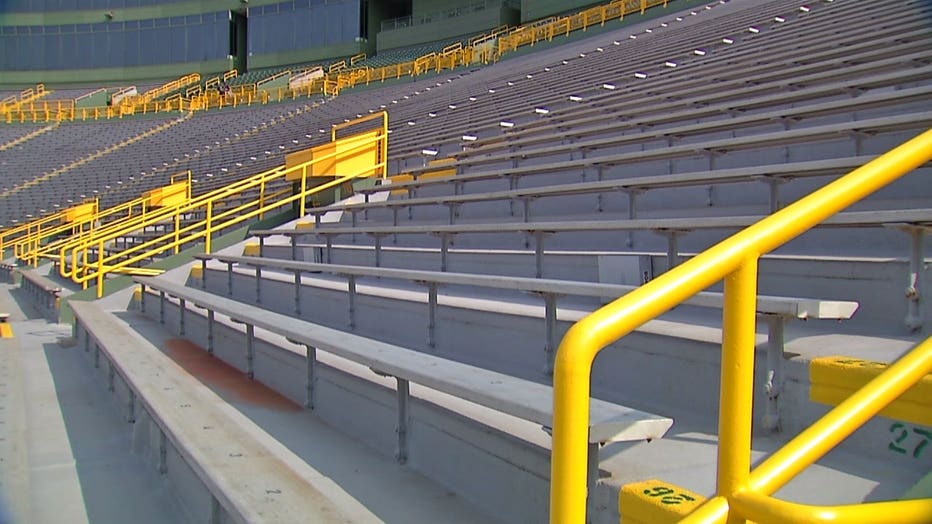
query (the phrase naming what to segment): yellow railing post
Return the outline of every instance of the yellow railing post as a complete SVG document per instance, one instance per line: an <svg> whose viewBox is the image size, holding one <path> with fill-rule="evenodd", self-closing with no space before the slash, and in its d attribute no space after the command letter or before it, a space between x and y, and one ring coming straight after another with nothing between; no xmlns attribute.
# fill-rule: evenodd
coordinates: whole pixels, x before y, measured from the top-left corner
<svg viewBox="0 0 932 524"><path fill-rule="evenodd" d="M205 234L205 253L210 255L211 251L212 224L213 216L213 201L208 201L206 209Z"/></svg>
<svg viewBox="0 0 932 524"><path fill-rule="evenodd" d="M753 364L756 259L798 236L829 217L932 160L932 130L928 130L885 154L729 238L580 320L569 329L559 347L554 367L554 418L551 473L551 522L564 524L585 523L586 499L587 436L591 366L599 351L721 279L726 277L726 305L720 414L719 493L694 513L691 522L719 522L724 518L737 518L729 513L729 500L740 496L759 472L748 473L750 441ZM811 435L813 440L824 439L830 433L834 438L849 426L830 425ZM785 468L796 462L790 454L776 469ZM849 410L863 410L866 406L851 404ZM907 376L894 376L893 381L907 380ZM932 343L925 350L932 353ZM737 408L740 416L729 410Z"/></svg>
<svg viewBox="0 0 932 524"><path fill-rule="evenodd" d="M727 417L719 417L718 476L717 493L734 493L745 484L750 470L751 432L755 351L757 262L756 255L746 259L737 269L725 278L725 302L723 310L723 332L720 404L722 413L728 413ZM743 520L729 519L729 524L735 524Z"/></svg>

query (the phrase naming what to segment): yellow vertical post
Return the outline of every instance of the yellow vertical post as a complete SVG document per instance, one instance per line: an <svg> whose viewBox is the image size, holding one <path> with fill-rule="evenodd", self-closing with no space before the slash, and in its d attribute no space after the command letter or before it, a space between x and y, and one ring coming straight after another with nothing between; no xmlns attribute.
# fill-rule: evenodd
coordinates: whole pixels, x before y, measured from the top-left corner
<svg viewBox="0 0 932 524"><path fill-rule="evenodd" d="M102 239L98 242L97 261L97 297L100 298L103 296L104 279L104 267L103 263L104 259L104 242ZM85 286L87 282L85 279Z"/></svg>
<svg viewBox="0 0 932 524"><path fill-rule="evenodd" d="M179 244L180 238L180 212L176 210L174 218L174 254L178 254L180 250Z"/></svg>
<svg viewBox="0 0 932 524"><path fill-rule="evenodd" d="M301 186L300 195L299 213L299 217L303 217L306 211L305 207L306 207L305 197L307 176L307 164L305 164L302 170Z"/></svg>
<svg viewBox="0 0 932 524"><path fill-rule="evenodd" d="M720 396L720 413L724 415L719 417L718 480L717 493L727 496L734 494L745 486L750 470L751 426L753 415L753 380L755 345L757 254L747 257L737 269L726 277L724 282L725 302L723 313L723 337ZM728 524L744 523L744 520L730 514Z"/></svg>
<svg viewBox="0 0 932 524"><path fill-rule="evenodd" d="M207 201L207 208L206 219L205 223L206 225L205 250L205 254L210 254L211 252L212 221L213 209L213 201Z"/></svg>
<svg viewBox="0 0 932 524"><path fill-rule="evenodd" d="M260 212L259 216L260 220L264 219L265 209L265 199L266 185L265 178L263 178L260 184L260 198L259 202Z"/></svg>

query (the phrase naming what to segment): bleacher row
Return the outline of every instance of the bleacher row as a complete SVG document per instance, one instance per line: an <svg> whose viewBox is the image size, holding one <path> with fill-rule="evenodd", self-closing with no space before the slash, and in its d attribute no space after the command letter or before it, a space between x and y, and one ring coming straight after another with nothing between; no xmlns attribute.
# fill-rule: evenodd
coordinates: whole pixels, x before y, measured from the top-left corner
<svg viewBox="0 0 932 524"><path fill-rule="evenodd" d="M167 130L18 193L26 200L1 223L87 185L114 203L161 184L172 174L188 168L204 189L280 164L285 154L328 141L330 125L385 108L390 114L389 178L343 202L313 209L288 228L252 230L250 240L157 277L136 277L135 315L119 311L119 326L145 322L187 339L309 410L317 418L450 490L490 520L536 523L547 519L553 358L560 338L573 322L732 234L932 127L931 5L925 1L730 1L704 5L491 66L314 101L193 116ZM932 321L923 286L929 277L923 236L932 223L930 168L928 164L760 260L754 399L755 453L770 452L827 411L808 397L810 362L831 353L890 363L926 338ZM723 306L721 287L712 288L607 348L593 367L588 521L637 521L638 501L618 505L626 485L643 482L682 487L695 496L678 499L660 521L670 521L714 493ZM804 504L836 504L898 499L928 473L932 454L890 452L891 421L875 417L828 458L778 492L781 498ZM126 309L126 299L73 306L79 342L97 367L103 352L111 391L115 372L125 384L114 391L134 420L158 420L162 449L181 421L161 414L160 400L143 403L147 417L137 417L136 396L150 395L140 377L171 366L121 352L105 307ZM210 517L245 514L236 501L257 496L216 476L206 438L171 443L190 458L211 495ZM37 136L10 150L25 158L57 150L58 136L111 143L90 124L74 124ZM303 471L295 484L315 496L320 486ZM210 417L222 412L209 401L195 407ZM140 352L159 356L159 347L140 344ZM908 421L922 432L930 420Z"/></svg>

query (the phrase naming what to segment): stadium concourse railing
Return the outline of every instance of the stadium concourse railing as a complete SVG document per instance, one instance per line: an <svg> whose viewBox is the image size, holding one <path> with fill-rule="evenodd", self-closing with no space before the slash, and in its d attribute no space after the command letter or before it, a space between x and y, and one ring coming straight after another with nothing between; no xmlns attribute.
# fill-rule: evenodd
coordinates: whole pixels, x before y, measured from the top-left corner
<svg viewBox="0 0 932 524"><path fill-rule="evenodd" d="M928 130L858 169L733 236L577 322L566 334L557 352L554 374L554 416L550 514L552 523L586 523L589 394L593 361L600 350L722 279L725 293L718 447L717 494L683 520L690 523L737 522L879 522L926 523L932 511L932 499L869 503L844 506L808 506L779 500L770 496L932 371L932 337L927 339L755 468L750 468L757 274L759 258L835 214L932 160L932 130Z"/></svg>
<svg viewBox="0 0 932 524"><path fill-rule="evenodd" d="M90 227L95 221L98 214L98 200L93 199L71 207L17 226L11 227L0 231L0 260L4 260L10 248L13 247L13 253L17 255L28 251L27 247L40 242L56 234L61 234L67 231L75 232L82 231L86 226Z"/></svg>
<svg viewBox="0 0 932 524"><path fill-rule="evenodd" d="M182 248L203 240L205 253L211 253L213 235L254 218L262 219L269 212L281 212L294 207L301 217L305 214L308 197L361 177L387 176L388 115L385 111L333 126L333 141L326 153L313 155L311 159L289 167L280 166L175 205L166 206L143 217L114 223L113 227L96 230L76 237L66 244L59 247L57 257L60 275L86 287L96 280L98 298L103 296L106 276L111 273L145 275L153 274L154 269L134 266L166 253L179 253ZM115 240L142 231L149 227L169 224L173 226L170 230L123 249L116 249ZM337 139L337 131L370 122L381 118L380 127ZM329 181L309 185L310 178L326 176Z"/></svg>
<svg viewBox="0 0 932 524"><path fill-rule="evenodd" d="M330 64L323 78L304 86L263 89L258 83L233 86L226 92L217 91L216 86L237 76L235 69L208 80L201 89L199 74L192 73L135 97L128 97L116 107L75 108L74 101L56 101L16 105L3 112L7 123L32 123L110 119L132 115L176 111L198 111L230 107L262 105L318 95L337 96L342 89L451 69L475 63L491 63L525 45L529 45L597 25L603 25L611 19L623 19L626 14L643 13L651 7L667 5L668 0L617 0L567 16L554 17L517 27L500 26L485 34L470 38L467 43L457 42L438 52L432 52L409 61L377 67L364 66L366 55L361 53L343 61ZM174 92L167 100L156 99ZM20 104L13 95L12 101Z"/></svg>
<svg viewBox="0 0 932 524"><path fill-rule="evenodd" d="M83 235L90 234L108 227L121 227L133 221L144 221L161 207L168 191L173 191L179 201L189 201L191 197L191 172L187 171L172 176L169 186L148 192L140 197L103 210L99 209L99 203L96 199L24 225L27 229L27 234L12 241L15 258L19 261L36 267L42 259L57 259L59 250L74 242Z"/></svg>

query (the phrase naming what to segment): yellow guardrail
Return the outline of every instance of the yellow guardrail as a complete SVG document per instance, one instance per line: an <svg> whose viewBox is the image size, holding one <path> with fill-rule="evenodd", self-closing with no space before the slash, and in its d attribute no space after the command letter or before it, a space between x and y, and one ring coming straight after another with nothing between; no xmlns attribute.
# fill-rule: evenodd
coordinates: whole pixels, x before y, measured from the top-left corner
<svg viewBox="0 0 932 524"><path fill-rule="evenodd" d="M0 260L4 259L7 253L6 250L13 246L14 250L14 254L18 252L20 244L33 241L33 237L37 235L43 235L48 231L55 228L64 223L68 223L82 221L81 219L74 221L69 220L69 215L74 209L92 204L96 214L97 203L96 199L57 212L31 221L20 225L8 228L0 232Z"/></svg>
<svg viewBox="0 0 932 524"><path fill-rule="evenodd" d="M281 166L177 205L154 212L144 219L122 223L114 228L82 236L74 242L60 248L58 254L60 274L87 288L96 279L98 297L103 296L105 276L110 273L136 273L133 265L169 251L178 253L182 246L203 240L205 253L210 253L214 233L268 213L297 204L300 215L306 214L307 197L363 176L387 176L388 115L385 111L334 126L332 152L316 155L309 160L290 167ZM107 254L106 250L114 240L154 224L173 222L173 230L115 253ZM375 120L382 119L380 128L361 134L356 134L336 140L337 131ZM290 186L282 189L269 190L270 184L287 182L293 178L300 189L294 192ZM322 174L331 179L309 187L309 179ZM361 153L370 153L374 161L356 168L361 158L371 158ZM204 219L181 221L201 213ZM320 165L333 166L323 170L314 168ZM349 173L340 173L340 169L356 169ZM259 194L255 196L246 195L251 191Z"/></svg>
<svg viewBox="0 0 932 524"><path fill-rule="evenodd" d="M151 219L153 212L160 210L153 190L138 198L100 211L96 204L93 216L83 216L81 227L74 231L74 235L67 236L44 244L42 242L55 237L68 231L52 231L47 227L44 231L37 228L31 236L19 239L14 244L17 259L34 266L38 265L40 259L47 258L58 260L60 251L70 249L79 244L83 235L102 235L114 230L121 230L133 224ZM191 200L191 172L187 171L171 176L171 186L184 182L185 200Z"/></svg>
<svg viewBox="0 0 932 524"><path fill-rule="evenodd" d="M686 519L690 523L735 522L816 522L837 517L836 522L927 522L932 510L932 499L861 504L828 508L787 503L769 496L808 467L932 370L932 339L928 339L751 471L750 464L758 258L932 159L932 130L927 131L858 169L720 243L577 322L566 334L557 352L554 374L554 413L550 516L552 523L582 523L586 521L589 400L592 364L597 354L607 346L724 278L725 295L719 425L717 494Z"/></svg>
<svg viewBox="0 0 932 524"><path fill-rule="evenodd" d="M267 90L256 84L232 86L228 93L218 93L213 87L220 83L218 78L210 78L203 89L192 88L182 96L175 96L170 100L154 100L183 87L199 82L200 75L192 73L135 97L129 97L117 107L84 108L41 106L26 108L12 108L6 112L6 123L32 123L121 118L128 115L184 110L197 111L217 108L262 105L316 95L337 96L342 89L451 69L478 62L490 63L524 45L529 45L597 25L657 6L666 6L668 0L617 0L563 17L554 17L515 28L500 26L486 34L470 38L466 45L459 42L449 45L439 53L429 53L412 61L372 68L364 66L353 67L367 57L362 53L330 65L323 80L295 89L284 87ZM232 70L222 75L224 82L236 77L238 71Z"/></svg>

